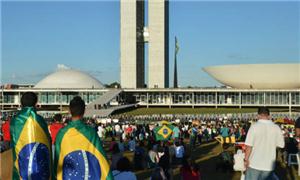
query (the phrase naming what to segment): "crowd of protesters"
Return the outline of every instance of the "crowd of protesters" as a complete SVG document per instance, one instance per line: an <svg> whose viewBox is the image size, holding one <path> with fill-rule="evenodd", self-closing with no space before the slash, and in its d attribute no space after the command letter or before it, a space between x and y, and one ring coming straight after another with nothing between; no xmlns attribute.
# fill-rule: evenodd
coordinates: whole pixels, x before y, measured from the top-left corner
<svg viewBox="0 0 300 180"><path fill-rule="evenodd" d="M104 148L107 154L111 172L114 179L136 179L135 172L140 170L151 169L151 179L172 179L173 175L173 167L180 168L180 174L182 179L192 180L201 178L200 170L196 162L190 158L193 150L199 145L217 139L221 144L225 144L223 150L220 155L221 159L220 166L216 161L216 170L220 167L225 171L234 168L234 159L245 159L245 149L238 151L234 157L228 153L228 144L238 142L249 142L245 145L251 146L255 143L246 138L252 121L255 122L254 117L247 115L247 118L243 119L236 117L207 116L197 120L197 116L185 115L174 116L170 115L156 115L154 116L140 116L136 117L130 116L117 116L112 118L118 118L118 121L106 121L96 118L92 118L84 119L84 123L96 132L98 137L103 143ZM289 154L298 152L297 146L298 142L292 126L280 125L281 134L285 139L285 145L283 149L284 160L286 160ZM52 158L54 158L56 135L73 120L68 117L64 117L57 113L53 118L51 122L48 122L48 129L51 136L53 153ZM1 125L1 152L9 148L10 136L9 130L10 128L10 116ZM154 128L160 126L165 123L171 123L173 127L171 137L166 140L156 140ZM143 124L137 122L143 117ZM246 152L247 161L249 161L249 153ZM134 154L132 158L128 157L128 153ZM242 168L236 168L242 171L246 170ZM265 118L270 118L268 113ZM278 147L283 147L282 142ZM167 120L167 122L161 122L161 120ZM239 154L244 155L240 158Z"/></svg>

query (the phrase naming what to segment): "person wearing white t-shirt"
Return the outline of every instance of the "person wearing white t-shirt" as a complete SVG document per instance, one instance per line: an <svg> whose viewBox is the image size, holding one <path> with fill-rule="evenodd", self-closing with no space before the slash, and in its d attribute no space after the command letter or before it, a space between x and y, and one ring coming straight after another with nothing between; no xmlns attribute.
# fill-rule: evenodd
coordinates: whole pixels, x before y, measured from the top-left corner
<svg viewBox="0 0 300 180"><path fill-rule="evenodd" d="M117 135L119 135L121 128L119 124L116 124L114 128L115 128L115 131Z"/></svg>
<svg viewBox="0 0 300 180"><path fill-rule="evenodd" d="M102 138L104 133L104 129L102 125L101 125L99 126L98 127L98 131L97 131L99 138Z"/></svg>
<svg viewBox="0 0 300 180"><path fill-rule="evenodd" d="M247 169L245 179L250 180L256 179L254 180L267 179L272 178L276 160L276 147L283 148L284 146L284 138L280 128L270 120L270 113L268 107L260 107L258 110L258 121L251 126L248 132L245 143L246 147L245 158L244 163Z"/></svg>

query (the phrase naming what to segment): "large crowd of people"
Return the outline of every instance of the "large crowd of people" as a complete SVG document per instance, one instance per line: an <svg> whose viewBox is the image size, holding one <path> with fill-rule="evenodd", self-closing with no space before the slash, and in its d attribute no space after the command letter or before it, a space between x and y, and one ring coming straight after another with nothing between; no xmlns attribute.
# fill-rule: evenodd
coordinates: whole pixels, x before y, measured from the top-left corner
<svg viewBox="0 0 300 180"><path fill-rule="evenodd" d="M34 110L38 99L34 93L29 92L22 96L22 110L13 117L9 117L1 125L1 152L12 147L14 160L13 179L20 179L25 177L54 177L58 179L75 178L75 176L112 179L137 179L135 172L147 169L151 170L150 179L173 179L173 168L179 168L181 178L185 180L201 179L201 171L191 155L198 145L217 140L223 147L220 156L220 162L216 162L216 169L220 168L226 171L237 170L242 172L242 176L248 179L262 177L266 179L273 175L274 168L272 164L276 157L276 147L282 148L285 162L289 154L298 152L298 142L293 126L284 124L276 125L272 122L268 108L259 108L257 123L254 116L247 116L248 118L209 116L200 118L196 116L186 115L174 116L170 115L142 116L115 116L108 121L104 121L98 118L84 118L85 105L83 100L77 96L70 103L70 117L57 114L48 123ZM158 140L155 129L169 124L171 128L171 135L164 132L165 138ZM229 145L242 144L241 149L237 148L237 152L234 156L228 153ZM50 155L43 158L43 163L39 162L35 158L31 159L32 150L36 152L36 157ZM43 169L30 169L26 157L30 163ZM31 133L30 138L26 135L25 130ZM143 124L138 122L143 117ZM112 121L118 117L118 121ZM260 158L264 157L263 163ZM15 167L17 160L19 164Z"/></svg>

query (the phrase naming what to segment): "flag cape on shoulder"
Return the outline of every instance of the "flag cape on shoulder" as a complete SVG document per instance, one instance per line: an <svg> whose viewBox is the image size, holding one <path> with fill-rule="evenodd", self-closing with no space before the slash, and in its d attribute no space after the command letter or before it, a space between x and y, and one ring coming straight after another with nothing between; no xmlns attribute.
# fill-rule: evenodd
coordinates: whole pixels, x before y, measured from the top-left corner
<svg viewBox="0 0 300 180"><path fill-rule="evenodd" d="M113 179L110 169L110 166L108 162L100 140L95 129L87 126L80 120L75 120L77 121L72 121L65 127L61 129L57 135L55 145L54 175L56 179L60 180L65 179L90 179L97 180L95 179L107 180Z"/></svg>
<svg viewBox="0 0 300 180"><path fill-rule="evenodd" d="M169 140L169 139L171 136L172 135L174 126L168 124L164 124L164 125L156 127L155 129L154 127L154 131L156 139L157 140Z"/></svg>
<svg viewBox="0 0 300 180"><path fill-rule="evenodd" d="M43 118L37 114L34 107L25 107L12 119L10 127L11 139L11 143L13 154L13 175L12 179L16 180L19 179L27 179L31 180L40 179L51 179L51 164L52 160L51 155L51 141L49 133L47 127L47 125Z"/></svg>

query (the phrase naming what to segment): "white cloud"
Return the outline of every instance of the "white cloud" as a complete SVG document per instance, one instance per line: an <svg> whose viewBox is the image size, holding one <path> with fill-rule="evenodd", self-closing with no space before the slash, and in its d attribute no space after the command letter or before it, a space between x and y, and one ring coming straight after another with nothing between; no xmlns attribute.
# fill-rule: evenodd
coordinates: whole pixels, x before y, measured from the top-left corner
<svg viewBox="0 0 300 180"><path fill-rule="evenodd" d="M71 68L63 64L57 64L57 70L70 69L71 69Z"/></svg>

